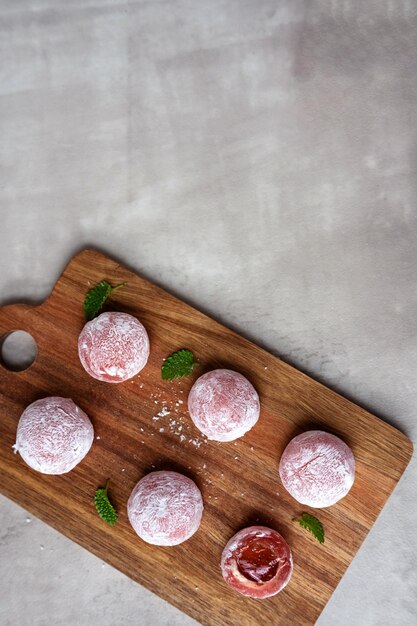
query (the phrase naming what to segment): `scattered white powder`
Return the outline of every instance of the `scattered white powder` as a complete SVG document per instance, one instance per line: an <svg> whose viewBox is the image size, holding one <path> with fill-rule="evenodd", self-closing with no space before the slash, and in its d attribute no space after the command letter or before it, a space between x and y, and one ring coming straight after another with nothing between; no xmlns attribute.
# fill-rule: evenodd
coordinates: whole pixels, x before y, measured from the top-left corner
<svg viewBox="0 0 417 626"><path fill-rule="evenodd" d="M159 417L164 417L170 413L171 412L166 405L164 405L161 410L158 414Z"/></svg>
<svg viewBox="0 0 417 626"><path fill-rule="evenodd" d="M199 448L203 442L198 439L189 439L189 443L190 443L196 447Z"/></svg>
<svg viewBox="0 0 417 626"><path fill-rule="evenodd" d="M167 431L176 436L181 444L185 443L190 444L198 448L204 443L207 443L206 438L190 437L192 425L179 408L183 401L178 399L175 405L170 406L166 400L162 400L162 409L151 418L154 423L167 417L170 419L165 420L163 425L157 431L161 433ZM144 432L142 427L140 432ZM188 435L183 433L184 430ZM153 436L154 432L150 434Z"/></svg>

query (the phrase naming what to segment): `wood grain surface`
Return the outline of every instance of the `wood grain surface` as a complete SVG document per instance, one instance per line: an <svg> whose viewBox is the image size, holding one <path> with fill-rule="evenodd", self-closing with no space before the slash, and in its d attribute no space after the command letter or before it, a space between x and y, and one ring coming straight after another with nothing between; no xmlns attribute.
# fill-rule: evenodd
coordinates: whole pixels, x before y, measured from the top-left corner
<svg viewBox="0 0 417 626"><path fill-rule="evenodd" d="M12 372L0 367L0 444L1 492L70 538L205 625L219 626L312 625L319 615L405 469L412 454L412 444L402 433L151 283L94 250L85 250L73 258L56 284L50 297L40 306L12 305L0 309L0 337L19 329L30 332L37 342L38 354L32 366L23 372ZM321 428L341 436L352 448L357 462L356 480L348 496L335 506L317 513L326 529L326 540L323 546L291 520L308 507L300 507L283 489L278 476L279 458L290 438L309 428ZM84 323L82 304L87 290L104 278L114 285L126 281L126 286L113 295L106 308L130 313L142 321L150 335L151 353L147 367L131 381L116 385L99 382L88 376L79 363L76 341ZM88 456L68 475L48 476L33 472L12 449L21 412L30 402L48 395L71 397L90 417L94 425L96 438ZM135 483L150 470L175 469L192 477L202 490L205 506L201 529L186 543L172 548L153 547L140 540L128 524L126 502ZM221 576L219 562L223 546L236 531L255 522L265 524L280 531L293 549L294 575L286 589L273 598L255 602L228 589ZM187 412L187 394L195 378L216 366L238 370L250 379L261 397L261 416L256 426L236 443L207 442L192 424ZM161 381L160 369L164 357L183 346L192 350L200 364L193 376L172 382ZM120 513L116 527L109 527L96 514L93 502L94 491L110 477L110 496Z"/></svg>

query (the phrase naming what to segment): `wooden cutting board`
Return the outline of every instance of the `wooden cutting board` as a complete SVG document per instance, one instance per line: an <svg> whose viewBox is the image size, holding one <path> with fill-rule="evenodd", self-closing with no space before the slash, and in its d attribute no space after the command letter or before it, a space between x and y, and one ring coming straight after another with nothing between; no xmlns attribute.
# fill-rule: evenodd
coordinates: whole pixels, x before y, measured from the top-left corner
<svg viewBox="0 0 417 626"><path fill-rule="evenodd" d="M0 337L18 328L30 332L37 342L38 355L30 369L16 373L0 367L0 491L11 499L93 553L207 626L313 625L405 469L413 452L411 442L399 431L171 295L99 253L87 249L73 258L56 284L50 297L40 306L12 305L0 309ZM282 452L292 436L311 428L325 429L341 436L352 448L357 462L356 481L348 496L332 508L317 512L327 532L324 546L291 520L308 507L300 507L285 491L278 477L278 464ZM78 361L77 339L84 322L82 304L87 290L104 278L114 285L126 281L126 286L114 294L107 308L124 311L140 318L149 332L152 353L145 369L131 381L117 385L98 382L87 375ZM84 461L66 476L45 476L32 471L12 450L19 416L28 403L48 395L71 397L92 419L97 439ZM175 469L192 477L202 490L205 506L201 528L188 542L173 548L152 547L140 540L129 525L125 506L135 482L152 469ZM220 575L219 562L224 543L238 530L253 523L269 525L283 534L294 552L294 574L286 590L274 597L260 602L243 597L228 588ZM187 394L194 380L205 371L218 367L234 369L249 377L261 397L261 415L256 427L235 443L208 443L192 424L187 412ZM192 350L200 364L194 375L174 382L162 382L160 372L163 358L184 346ZM118 524L112 529L97 516L93 503L94 491L110 478L110 496L120 513Z"/></svg>

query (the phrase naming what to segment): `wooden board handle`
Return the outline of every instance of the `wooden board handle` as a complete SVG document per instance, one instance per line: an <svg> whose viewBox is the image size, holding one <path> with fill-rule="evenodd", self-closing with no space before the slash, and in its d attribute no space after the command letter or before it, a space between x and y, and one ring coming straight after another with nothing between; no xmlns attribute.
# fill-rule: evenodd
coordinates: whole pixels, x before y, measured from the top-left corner
<svg viewBox="0 0 417 626"><path fill-rule="evenodd" d="M10 334L17 331L24 331L30 334L36 343L39 352L40 336L38 325L39 317L33 313L40 307L23 304L12 304L4 307L0 308L0 345L5 338ZM30 368L20 371L11 371L0 360L1 377L10 375L15 376L24 372Z"/></svg>

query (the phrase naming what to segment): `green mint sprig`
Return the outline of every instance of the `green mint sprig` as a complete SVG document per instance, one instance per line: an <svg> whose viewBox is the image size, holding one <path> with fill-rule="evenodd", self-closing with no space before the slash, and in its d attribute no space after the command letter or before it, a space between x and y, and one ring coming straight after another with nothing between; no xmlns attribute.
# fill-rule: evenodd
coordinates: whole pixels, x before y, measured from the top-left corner
<svg viewBox="0 0 417 626"><path fill-rule="evenodd" d="M98 488L95 493L94 501L97 512L101 519L102 519L111 526L114 526L117 521L118 517L118 513L117 512L109 500L107 492L108 493L109 479L106 484L105 488Z"/></svg>
<svg viewBox="0 0 417 626"><path fill-rule="evenodd" d="M292 521L298 522L300 525L302 527L309 531L318 540L320 544L324 544L324 529L322 523L315 517L307 513L303 513L299 518L296 518Z"/></svg>
<svg viewBox="0 0 417 626"><path fill-rule="evenodd" d="M99 283L88 292L83 303L83 307L86 318L89 321L95 317L102 308L104 304L111 294L122 287L127 283L122 283L113 287L105 280L103 280Z"/></svg>
<svg viewBox="0 0 417 626"><path fill-rule="evenodd" d="M193 353L190 350L182 349L171 354L165 361L162 366L161 370L162 380L171 380L190 375L194 370L197 365L194 359Z"/></svg>

